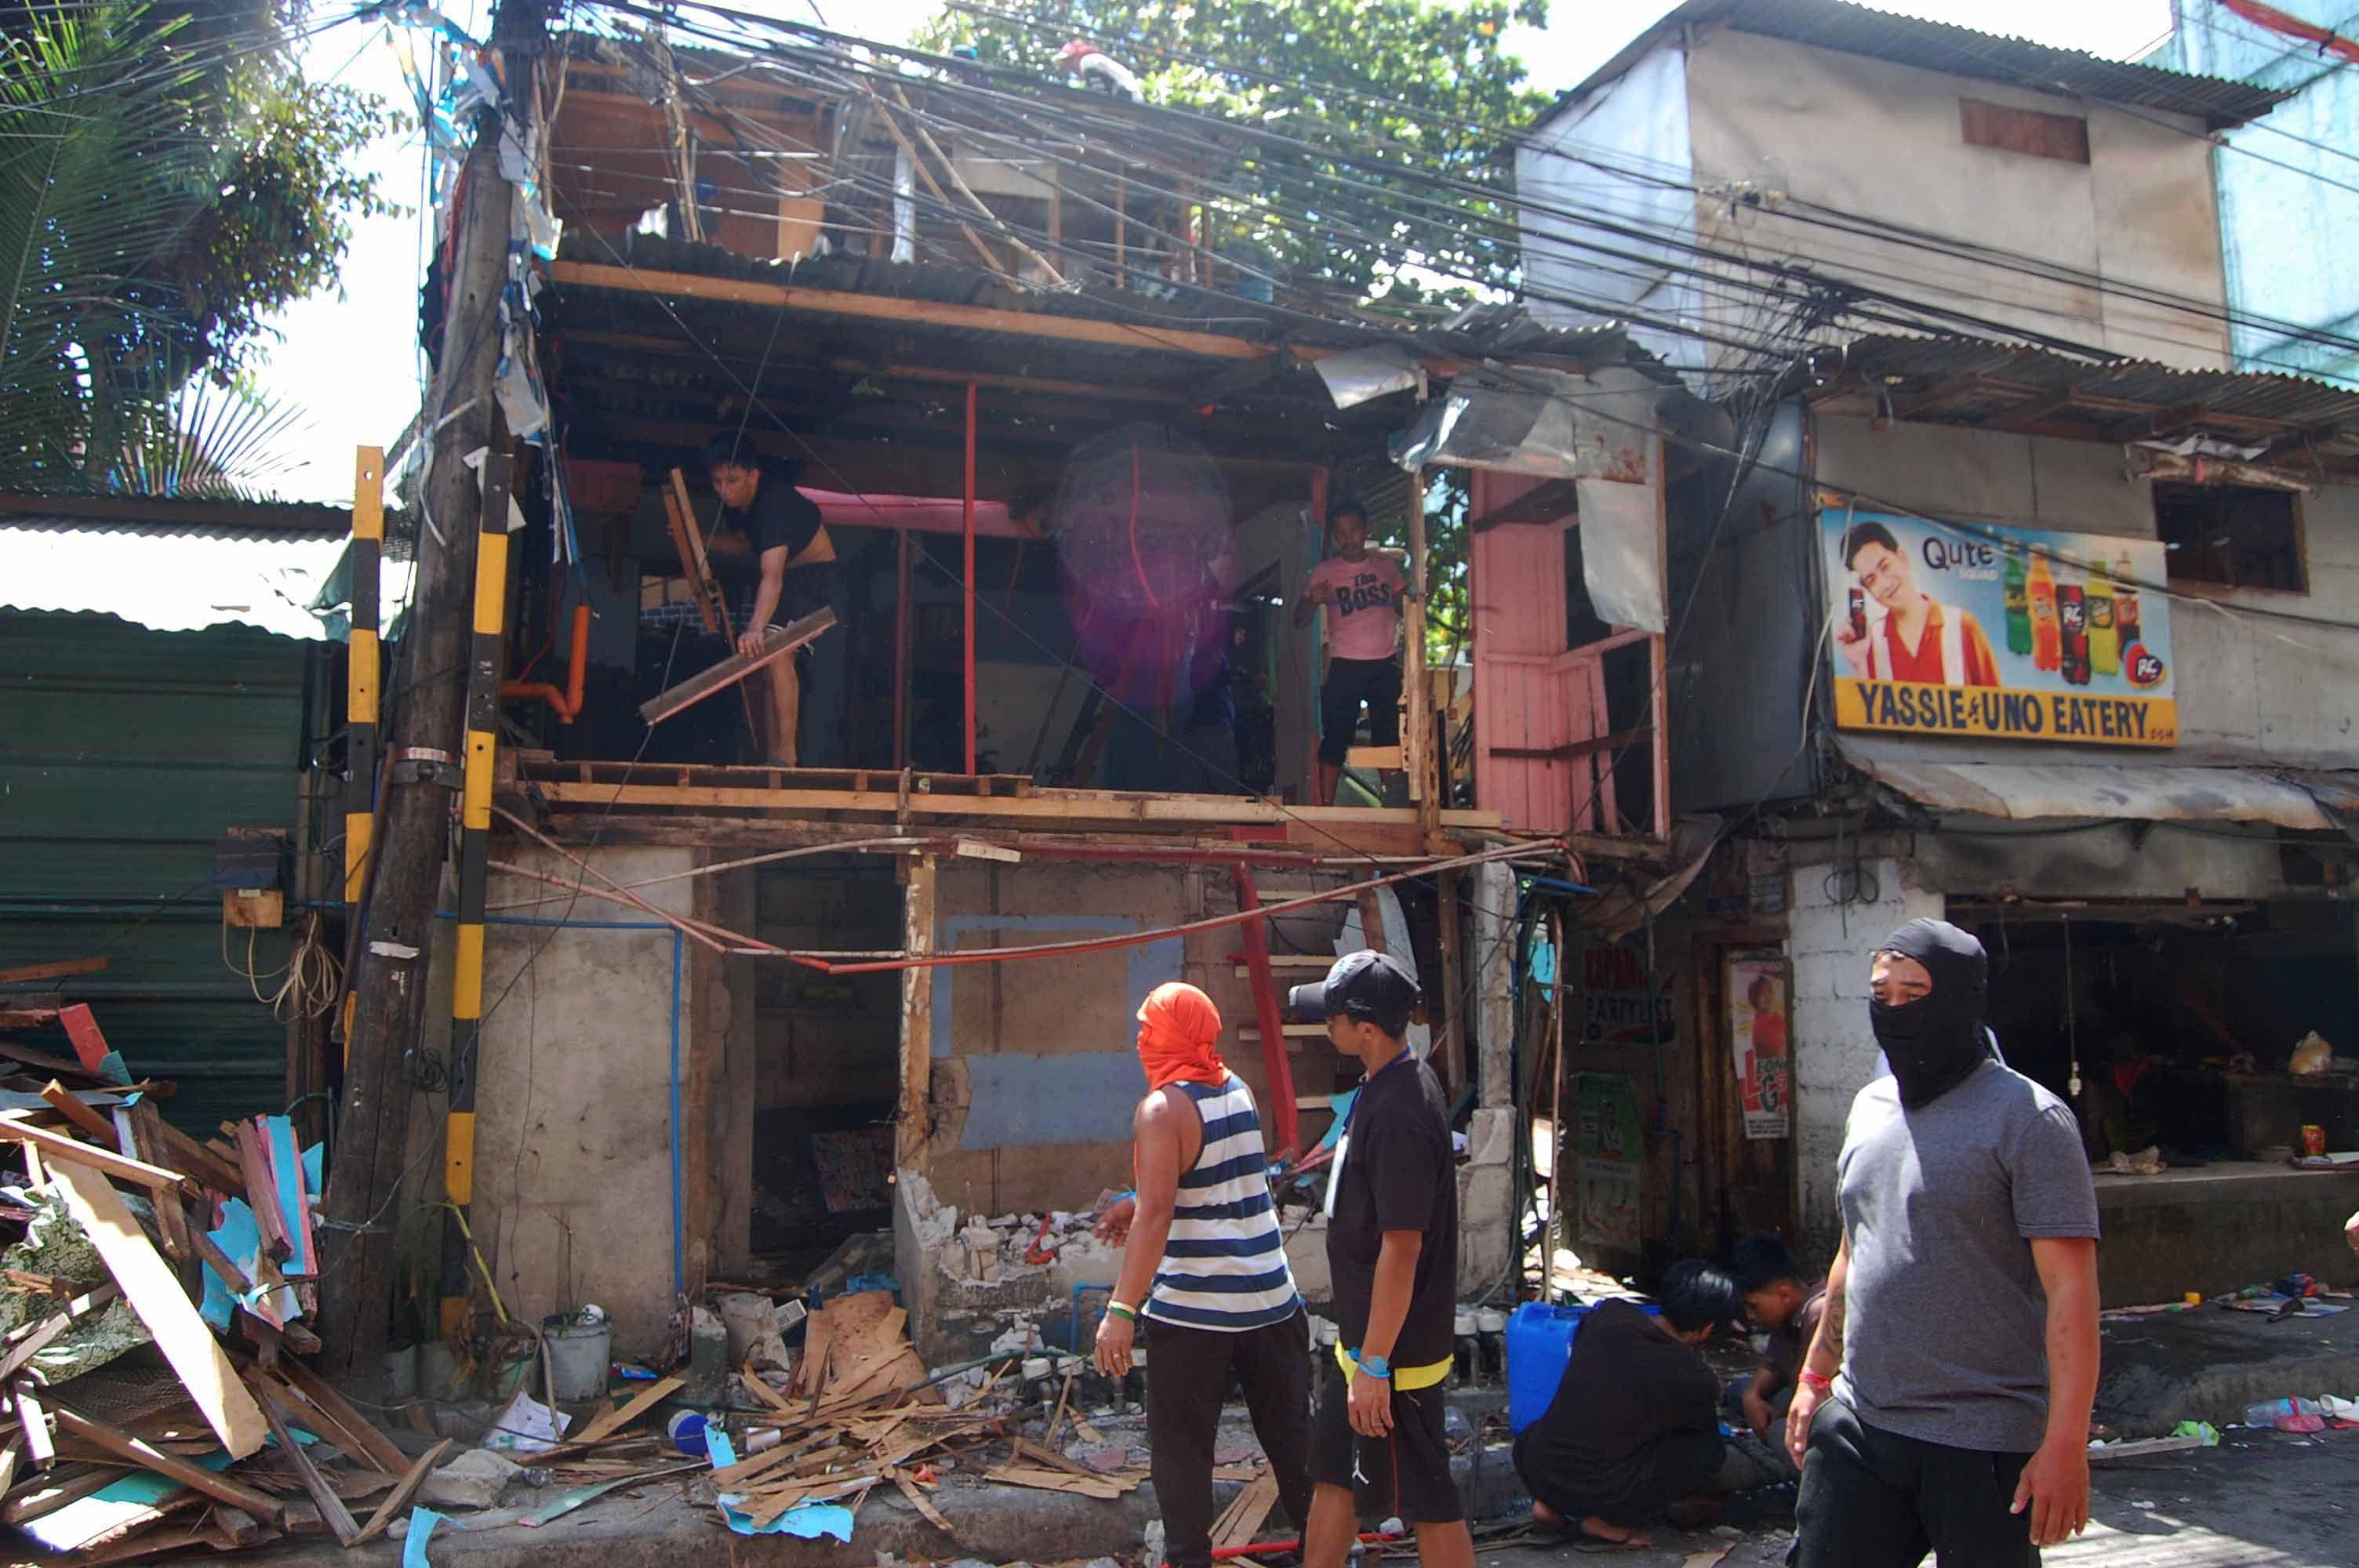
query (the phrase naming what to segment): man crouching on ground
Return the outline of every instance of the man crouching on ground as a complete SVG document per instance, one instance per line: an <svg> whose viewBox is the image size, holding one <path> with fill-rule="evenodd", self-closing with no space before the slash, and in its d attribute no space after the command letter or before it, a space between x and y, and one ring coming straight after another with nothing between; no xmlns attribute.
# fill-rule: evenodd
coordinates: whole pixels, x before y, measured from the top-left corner
<svg viewBox="0 0 2359 1568"><path fill-rule="evenodd" d="M1450 1468L1442 1385L1451 1368L1458 1216L1451 1133L1440 1084L1402 1041L1420 992L1412 972L1393 957L1364 951L1339 958L1323 982L1294 988L1289 1000L1295 1017L1325 1022L1335 1049L1362 1062L1365 1075L1343 1120L1327 1189L1328 1250L1339 1336L1335 1363L1323 1368L1311 1465L1315 1486L1304 1552L1305 1568L1342 1568L1354 1541L1358 1519L1397 1515L1415 1526L1419 1560L1429 1568L1473 1568L1473 1541Z"/></svg>
<svg viewBox="0 0 2359 1568"><path fill-rule="evenodd" d="M1235 1373L1286 1511L1299 1530L1309 1519L1308 1319L1288 1267L1268 1183L1265 1148L1253 1096L1216 1052L1222 1020L1210 998L1194 986L1168 982L1152 991L1139 1011L1138 1048L1150 1089L1134 1113L1136 1194L1110 1207L1098 1233L1125 1247L1122 1268L1096 1336L1095 1364L1110 1379L1128 1373L1137 1319L1149 1320L1148 1431L1152 1480L1165 1526L1170 1568L1211 1568L1214 1454L1218 1425L1232 1370Z"/></svg>
<svg viewBox="0 0 2359 1568"><path fill-rule="evenodd" d="M1610 1300L1594 1306L1575 1337L1560 1386L1545 1413L1516 1439L1513 1461L1534 1501L1534 1525L1545 1534L1577 1532L1588 1541L1646 1547L1653 1543L1637 1527L1667 1513L1685 1529L1716 1522L1720 1512L1712 1496L1767 1484L1778 1478L1764 1453L1737 1448L1722 1438L1719 1418L1721 1381L1699 1350L1719 1332L1734 1326L1740 1302L1738 1286L1725 1272L1690 1259L1672 1267L1659 1292L1659 1317L1626 1301Z"/></svg>

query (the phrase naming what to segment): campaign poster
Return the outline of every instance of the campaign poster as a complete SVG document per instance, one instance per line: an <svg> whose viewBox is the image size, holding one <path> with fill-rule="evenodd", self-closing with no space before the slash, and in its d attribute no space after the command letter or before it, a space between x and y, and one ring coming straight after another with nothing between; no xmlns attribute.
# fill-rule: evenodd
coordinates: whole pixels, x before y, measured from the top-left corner
<svg viewBox="0 0 2359 1568"><path fill-rule="evenodd" d="M1728 963L1727 988L1733 1065L1738 1083L1745 1134L1748 1140L1777 1140L1788 1136L1791 1080L1789 1038L1790 996L1788 967L1781 958L1733 958Z"/></svg>
<svg viewBox="0 0 2359 1568"><path fill-rule="evenodd" d="M1639 1244L1643 1137L1635 1089L1626 1075L1582 1073L1575 1084L1578 1135L1575 1171L1579 1199L1580 1233L1583 1240L1635 1249Z"/></svg>
<svg viewBox="0 0 2359 1568"><path fill-rule="evenodd" d="M1820 514L1831 600L1834 708L1838 728L1929 736L1962 736L2110 746L2169 747L2179 743L2168 600L2154 589L2166 580L2164 547L2158 541L1940 522L1854 509L1828 509Z"/></svg>

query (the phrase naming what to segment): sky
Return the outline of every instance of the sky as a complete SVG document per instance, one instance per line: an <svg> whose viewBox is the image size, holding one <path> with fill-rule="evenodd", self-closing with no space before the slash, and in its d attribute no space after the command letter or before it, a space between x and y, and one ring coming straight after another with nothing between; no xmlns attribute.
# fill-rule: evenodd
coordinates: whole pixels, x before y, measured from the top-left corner
<svg viewBox="0 0 2359 1568"><path fill-rule="evenodd" d="M270 323L282 336L258 374L268 392L302 408L308 416L301 445L313 456L284 477L279 492L288 499L348 502L355 445L393 443L419 405L423 360L416 349L416 302L420 277L422 146L415 134L383 138L364 154L367 167L383 174L386 193L410 211L357 223L341 286L294 305ZM2169 0L1893 0L1883 8L2114 57L2135 57L2165 35L2169 27ZM1534 84L1550 92L1574 85L1669 8L1662 0L1553 0L1549 29L1514 28L1507 42L1525 59ZM347 25L327 27L306 46L307 70L405 103L408 94L382 27ZM817 0L824 17L837 27L886 41L902 41L935 11L938 0ZM445 0L445 14L482 37L490 0ZM735 7L807 20L813 13L807 0L734 0Z"/></svg>

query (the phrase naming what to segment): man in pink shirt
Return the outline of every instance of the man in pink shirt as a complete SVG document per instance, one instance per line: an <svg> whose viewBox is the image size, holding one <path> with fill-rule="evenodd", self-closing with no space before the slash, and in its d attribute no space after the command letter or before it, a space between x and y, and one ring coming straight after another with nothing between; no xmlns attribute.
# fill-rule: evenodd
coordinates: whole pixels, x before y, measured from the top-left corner
<svg viewBox="0 0 2359 1568"><path fill-rule="evenodd" d="M1398 746L1401 676L1397 647L1404 586L1400 565L1391 555L1366 546L1367 517L1360 503L1346 499L1331 506L1327 524L1332 553L1310 571L1307 595L1294 606L1294 623L1307 626L1317 606L1326 606L1329 662L1321 688L1321 742L1319 753L1319 805L1332 805L1364 703L1367 707L1372 746Z"/></svg>

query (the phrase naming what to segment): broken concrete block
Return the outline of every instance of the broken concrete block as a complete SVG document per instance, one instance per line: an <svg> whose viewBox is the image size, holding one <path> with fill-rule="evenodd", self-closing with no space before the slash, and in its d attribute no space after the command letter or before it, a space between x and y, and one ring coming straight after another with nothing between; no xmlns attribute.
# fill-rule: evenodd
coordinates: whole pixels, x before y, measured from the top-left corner
<svg viewBox="0 0 2359 1568"><path fill-rule="evenodd" d="M438 1508L481 1509L496 1506L507 1483L522 1475L523 1467L487 1449L473 1449L429 1475L418 1494L420 1501Z"/></svg>

